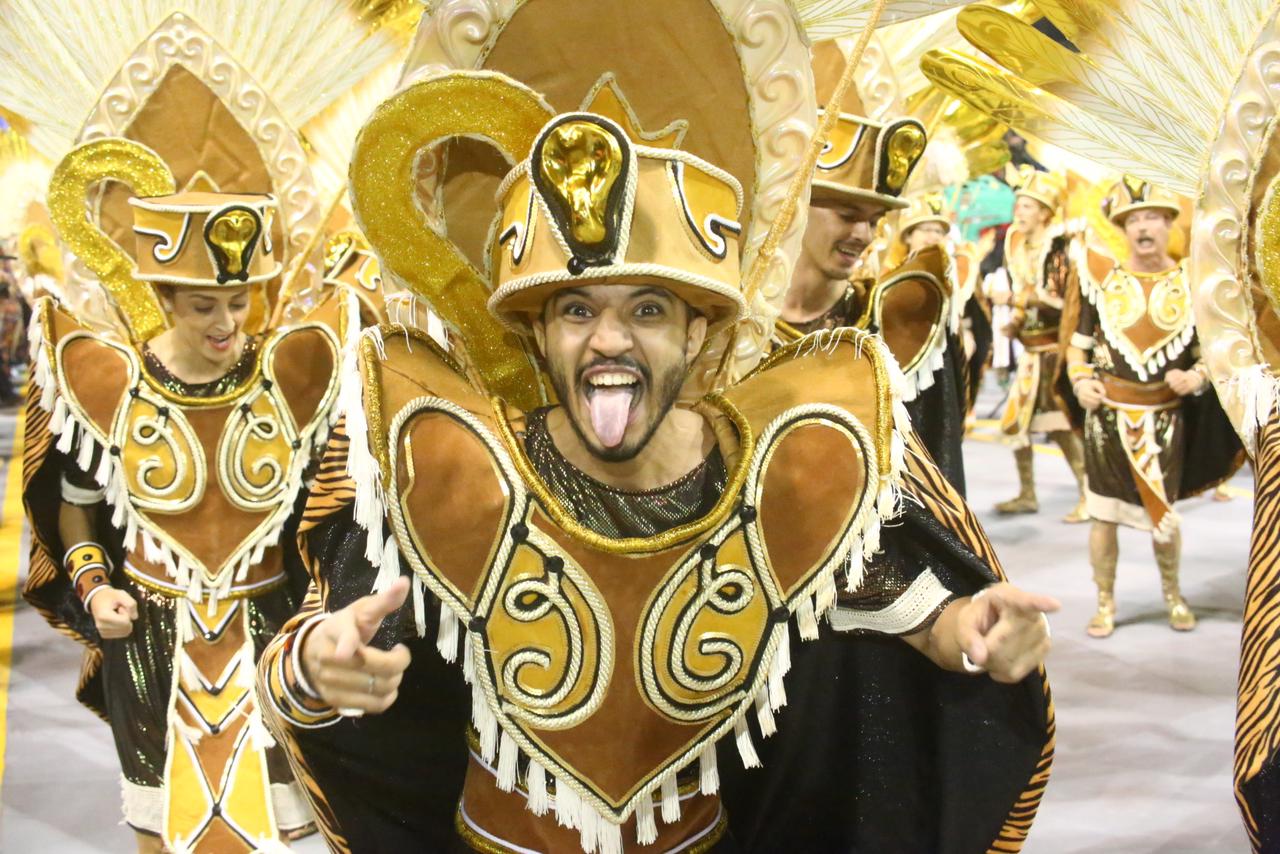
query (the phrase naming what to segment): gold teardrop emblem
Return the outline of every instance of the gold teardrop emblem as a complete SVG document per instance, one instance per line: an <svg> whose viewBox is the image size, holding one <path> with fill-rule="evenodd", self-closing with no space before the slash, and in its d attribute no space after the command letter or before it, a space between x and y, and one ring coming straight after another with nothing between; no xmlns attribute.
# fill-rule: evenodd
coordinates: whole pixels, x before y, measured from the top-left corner
<svg viewBox="0 0 1280 854"><path fill-rule="evenodd" d="M615 137L596 124L584 121L571 121L552 129L543 145L539 165L544 177L568 210L571 229L574 239L589 246L603 242L608 236L607 213L609 194L622 171L623 153Z"/></svg>
<svg viewBox="0 0 1280 854"><path fill-rule="evenodd" d="M927 140L924 131L916 124L908 123L893 130L887 144L887 168L884 180L889 189L896 192L902 189L925 149Z"/></svg>
<svg viewBox="0 0 1280 854"><path fill-rule="evenodd" d="M259 218L250 210L245 208L232 208L216 215L207 230L208 243L212 247L219 269L219 282L235 278L243 280L247 278L247 270L253 249L253 244L260 232Z"/></svg>
<svg viewBox="0 0 1280 854"><path fill-rule="evenodd" d="M1132 201L1136 203L1145 201L1147 193L1147 183L1127 175L1122 178L1125 187Z"/></svg>

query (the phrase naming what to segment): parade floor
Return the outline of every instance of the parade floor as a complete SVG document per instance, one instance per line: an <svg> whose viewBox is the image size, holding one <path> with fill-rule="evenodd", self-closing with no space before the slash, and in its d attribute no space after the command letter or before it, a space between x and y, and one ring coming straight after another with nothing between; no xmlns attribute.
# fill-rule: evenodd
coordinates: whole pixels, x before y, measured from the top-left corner
<svg viewBox="0 0 1280 854"><path fill-rule="evenodd" d="M1202 621L1190 635L1175 635L1164 621L1158 579L1147 536L1123 531L1118 585L1119 629L1109 641L1090 640L1082 631L1094 605L1086 552L1087 526L1068 526L1059 521L1076 499L1066 463L1047 448L1035 456L1043 511L1038 515L999 520L990 505L1015 491L1011 452L995 442L989 425L982 425L966 445L969 496L1016 583L1060 597L1064 610L1053 619L1055 649L1048 663L1058 712L1058 754L1049 791L1025 851L1033 854L1235 852L1248 849L1230 789L1235 678L1251 510L1248 470L1231 484L1235 500L1220 504L1205 497L1179 505L1185 520L1184 591ZM53 632L14 593L26 561L16 472L0 468L4 515L0 527L0 735L4 747L0 781L0 852L120 852L132 850L131 832L119 824L118 770L108 728L72 699L79 666L79 646ZM0 452L9 449L16 421L12 412L0 413ZM322 851L323 845L312 837L295 850Z"/></svg>

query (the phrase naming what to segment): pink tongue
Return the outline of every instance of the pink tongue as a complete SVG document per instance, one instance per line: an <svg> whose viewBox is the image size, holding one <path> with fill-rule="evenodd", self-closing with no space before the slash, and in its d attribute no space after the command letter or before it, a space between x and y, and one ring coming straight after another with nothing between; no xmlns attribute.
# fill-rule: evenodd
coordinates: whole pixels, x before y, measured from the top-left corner
<svg viewBox="0 0 1280 854"><path fill-rule="evenodd" d="M628 388L597 389L588 400L593 429L603 445L608 448L616 447L622 442L628 422L633 394L633 390Z"/></svg>

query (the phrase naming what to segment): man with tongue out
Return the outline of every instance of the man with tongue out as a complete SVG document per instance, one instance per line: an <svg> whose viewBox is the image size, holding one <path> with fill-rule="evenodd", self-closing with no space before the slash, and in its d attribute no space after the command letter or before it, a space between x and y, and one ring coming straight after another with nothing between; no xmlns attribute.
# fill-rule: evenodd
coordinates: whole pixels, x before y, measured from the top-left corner
<svg viewBox="0 0 1280 854"><path fill-rule="evenodd" d="M720 796L721 780L732 817L738 782L757 792L795 791L768 804L799 851L925 851L956 838L965 850L987 850L1015 803L1022 823L1044 778L1051 723L1042 669L1054 600L1013 588L967 509L909 431L887 350L872 335L833 330L772 353L751 373L690 405L678 400L710 341L749 319L741 252L749 234L742 186L756 180L746 157L739 177L643 132L617 90L600 83L588 108L551 117L499 189L497 221L488 230L489 314L532 345L557 402L546 406L542 382L518 404L479 387L425 337L391 326L363 352L343 431L334 436L300 536L318 575L307 605L264 654L258 677L279 734L316 797L322 827L338 850L572 851L695 850L780 850L746 803L731 833ZM381 144L401 144L366 128L352 164L355 209L371 243L400 278L423 280L434 271L395 266L403 221L415 215L409 184L389 186ZM777 730L847 760L822 779L784 750L762 773L741 775ZM370 120L470 85L504 87L497 78L431 78L402 91ZM948 711L933 733L917 733L913 717L941 702ZM802 653L800 647L856 647L869 657ZM398 163L438 140L404 137ZM943 811L930 793L954 791L959 806ZM940 770L935 747L944 742L952 762ZM849 635L839 641L819 629L827 621ZM438 661L458 663L470 689ZM469 716L469 751L458 737ZM812 820L792 821L803 804Z"/></svg>

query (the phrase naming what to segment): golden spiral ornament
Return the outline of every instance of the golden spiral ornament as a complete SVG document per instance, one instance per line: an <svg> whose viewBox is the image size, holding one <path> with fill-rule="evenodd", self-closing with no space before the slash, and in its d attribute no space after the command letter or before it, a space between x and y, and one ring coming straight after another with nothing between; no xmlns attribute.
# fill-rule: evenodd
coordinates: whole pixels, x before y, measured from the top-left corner
<svg viewBox="0 0 1280 854"><path fill-rule="evenodd" d="M433 144L459 136L483 137L515 162L523 161L552 113L534 92L497 73L456 72L414 84L381 104L357 137L350 173L350 190L357 221L382 263L461 334L468 357L489 392L524 410L541 405L544 395L532 356L515 334L505 329L486 309L490 290L483 277L453 244L433 231L416 203L415 164L419 152Z"/></svg>
<svg viewBox="0 0 1280 854"><path fill-rule="evenodd" d="M154 150L124 138L104 138L81 145L67 154L54 170L48 193L49 212L61 239L99 280L120 312L133 340L140 343L164 330L166 321L152 288L134 278L132 257L90 219L87 204L89 193L98 184L105 181L117 181L125 184L138 196L159 196L175 192L175 180L169 168Z"/></svg>

